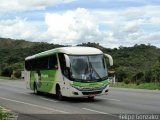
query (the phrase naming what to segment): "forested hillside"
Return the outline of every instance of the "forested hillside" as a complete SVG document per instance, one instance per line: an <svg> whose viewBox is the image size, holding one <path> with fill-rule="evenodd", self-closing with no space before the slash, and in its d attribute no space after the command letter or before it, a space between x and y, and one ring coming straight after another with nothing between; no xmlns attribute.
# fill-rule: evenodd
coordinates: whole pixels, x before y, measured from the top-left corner
<svg viewBox="0 0 160 120"><path fill-rule="evenodd" d="M14 71L16 75L16 77L20 77L21 73L21 72L24 68L24 59L28 56L51 49L58 47L62 47L62 45L50 44L42 42L31 42L23 40L14 40L10 39L0 38L0 75L3 76L11 76L11 75Z"/></svg>
<svg viewBox="0 0 160 120"><path fill-rule="evenodd" d="M149 82L158 81L160 78L160 49L154 46L141 44L142 45L135 45L132 47L122 47L111 49L100 46L98 43L85 43L77 45L80 46L89 46L98 48L102 50L103 52L108 53L112 55L114 60L114 64L113 68L116 72L116 77L119 82L123 81L136 82ZM45 43L35 42L31 42L23 40L16 40L0 38L0 74L4 76L11 76L12 73L15 72L17 77L20 77L20 71L24 68L23 66L25 57L47 50L52 49L58 47L62 47L62 45L58 45Z"/></svg>
<svg viewBox="0 0 160 120"><path fill-rule="evenodd" d="M98 45L100 44L90 43L84 43L79 46L88 46L95 47L101 49L104 53L108 53L111 54L114 60L114 65L113 67L116 72L116 75L117 81L122 82L122 81L135 83L138 82L155 82L160 81L160 48L158 48L154 46L141 44L142 45L135 45L132 47L122 47L111 49L105 48L101 46Z"/></svg>
<svg viewBox="0 0 160 120"><path fill-rule="evenodd" d="M8 49L6 48L10 49L25 48L34 46L36 44L34 42L31 42L23 40L14 40L7 38L0 38L0 49ZM39 43L38 43L37 44L41 44Z"/></svg>

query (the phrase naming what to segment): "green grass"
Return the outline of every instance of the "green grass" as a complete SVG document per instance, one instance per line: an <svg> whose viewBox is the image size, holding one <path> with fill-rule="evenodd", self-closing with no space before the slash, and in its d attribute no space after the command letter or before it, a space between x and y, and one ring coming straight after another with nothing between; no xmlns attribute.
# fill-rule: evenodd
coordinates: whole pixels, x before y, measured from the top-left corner
<svg viewBox="0 0 160 120"><path fill-rule="evenodd" d="M111 83L110 85L111 87L124 88L129 88L142 89L156 90L158 90L156 89L160 90L160 82L159 84L151 83L141 83L138 85L130 83L129 84L121 83L117 83L113 85Z"/></svg>
<svg viewBox="0 0 160 120"><path fill-rule="evenodd" d="M5 111L4 111L2 107L0 107L0 120L9 120L9 113Z"/></svg>
<svg viewBox="0 0 160 120"><path fill-rule="evenodd" d="M0 76L0 80L10 80L12 78L8 77Z"/></svg>
<svg viewBox="0 0 160 120"><path fill-rule="evenodd" d="M22 80L19 78L14 78L14 79L10 77L8 77L0 76L0 80Z"/></svg>

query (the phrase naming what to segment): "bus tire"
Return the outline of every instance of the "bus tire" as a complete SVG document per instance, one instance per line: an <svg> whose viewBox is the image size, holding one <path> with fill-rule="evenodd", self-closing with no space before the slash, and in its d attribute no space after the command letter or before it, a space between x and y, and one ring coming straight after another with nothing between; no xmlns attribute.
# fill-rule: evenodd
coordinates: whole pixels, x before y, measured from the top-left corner
<svg viewBox="0 0 160 120"><path fill-rule="evenodd" d="M93 101L94 101L94 98L96 97L92 96L88 96L88 100Z"/></svg>
<svg viewBox="0 0 160 120"><path fill-rule="evenodd" d="M56 95L58 99L62 101L63 99L63 95L62 97L60 86L58 84L56 87Z"/></svg>
<svg viewBox="0 0 160 120"><path fill-rule="evenodd" d="M34 94L37 94L38 96L39 92L37 89L37 86L35 82L34 85Z"/></svg>

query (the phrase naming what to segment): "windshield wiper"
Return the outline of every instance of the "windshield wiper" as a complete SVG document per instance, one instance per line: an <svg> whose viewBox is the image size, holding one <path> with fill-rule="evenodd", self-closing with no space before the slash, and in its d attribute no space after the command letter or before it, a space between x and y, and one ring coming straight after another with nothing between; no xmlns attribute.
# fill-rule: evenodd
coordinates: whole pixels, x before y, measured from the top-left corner
<svg viewBox="0 0 160 120"><path fill-rule="evenodd" d="M89 64L93 70L98 76L100 80L102 80L101 76L100 76L96 70L95 70L90 61L88 57Z"/></svg>

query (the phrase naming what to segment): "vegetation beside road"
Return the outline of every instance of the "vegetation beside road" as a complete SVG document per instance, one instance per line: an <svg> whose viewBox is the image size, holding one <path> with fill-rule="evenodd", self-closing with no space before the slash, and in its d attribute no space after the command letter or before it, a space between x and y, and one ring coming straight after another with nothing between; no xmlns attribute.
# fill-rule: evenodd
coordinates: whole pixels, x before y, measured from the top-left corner
<svg viewBox="0 0 160 120"><path fill-rule="evenodd" d="M136 84L140 83L140 86L135 87L139 87L143 85L142 83L146 84L147 86L147 83L154 83L159 85L160 83L160 48L158 48L149 44L147 45L144 44L138 45L137 44L131 47L125 47L121 46L118 48L106 48L102 46L97 43L93 43L87 42L89 43L83 43L76 46L85 46L94 47L99 49L106 53L110 54L113 58L114 62L114 67L113 65L112 70L116 71L115 73L117 82L121 82L128 83L127 87L130 84L136 83ZM5 76L13 78L11 79L16 79L21 77L21 73L24 69L24 61L25 57L44 51L55 48L60 47L65 47L62 45L45 43L43 42L31 42L23 40L17 40L2 38L0 38L0 76Z"/></svg>
<svg viewBox="0 0 160 120"><path fill-rule="evenodd" d="M10 77L0 76L0 80L10 80L11 78Z"/></svg>
<svg viewBox="0 0 160 120"><path fill-rule="evenodd" d="M0 120L9 120L9 113L7 112L0 106Z"/></svg>
<svg viewBox="0 0 160 120"><path fill-rule="evenodd" d="M21 76L21 71L25 70L24 69L24 59L28 56L51 49L58 47L60 47L63 45L51 44L50 44L42 42L31 42L23 40L16 40L5 38L0 38L0 72L0 76L4 76L13 78L14 79L20 78Z"/></svg>
<svg viewBox="0 0 160 120"><path fill-rule="evenodd" d="M147 83L135 84L131 83L129 84L121 83L117 83L115 84L110 84L110 87L123 88L129 88L142 89L155 90L160 90L160 85L155 83Z"/></svg>
<svg viewBox="0 0 160 120"><path fill-rule="evenodd" d="M18 118L18 114L10 110L4 108L0 106L0 120L17 120Z"/></svg>

